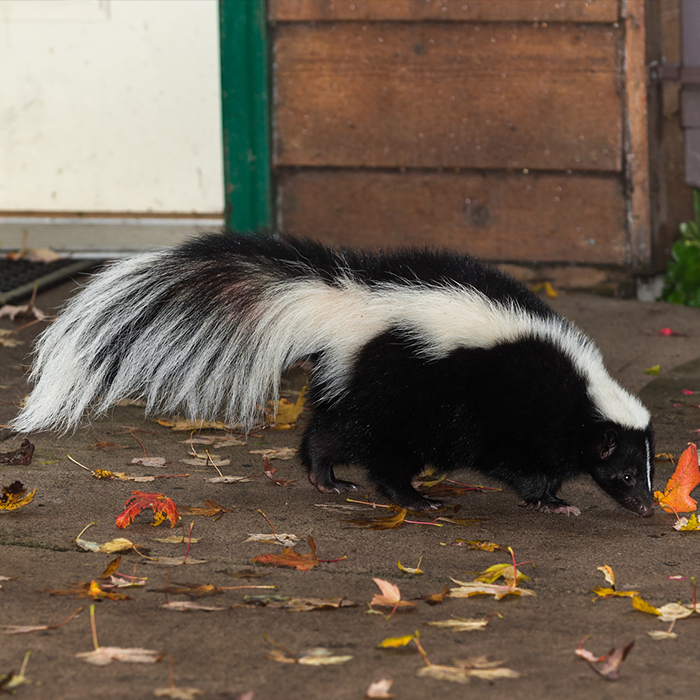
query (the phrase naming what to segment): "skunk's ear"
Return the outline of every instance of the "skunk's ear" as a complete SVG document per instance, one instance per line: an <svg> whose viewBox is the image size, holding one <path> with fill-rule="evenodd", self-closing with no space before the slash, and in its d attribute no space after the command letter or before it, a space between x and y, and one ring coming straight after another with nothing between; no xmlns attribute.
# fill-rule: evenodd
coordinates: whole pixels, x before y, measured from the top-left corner
<svg viewBox="0 0 700 700"><path fill-rule="evenodd" d="M613 429L607 429L604 434L599 449L599 456L601 460L606 460L613 454L617 447L618 443L618 433Z"/></svg>

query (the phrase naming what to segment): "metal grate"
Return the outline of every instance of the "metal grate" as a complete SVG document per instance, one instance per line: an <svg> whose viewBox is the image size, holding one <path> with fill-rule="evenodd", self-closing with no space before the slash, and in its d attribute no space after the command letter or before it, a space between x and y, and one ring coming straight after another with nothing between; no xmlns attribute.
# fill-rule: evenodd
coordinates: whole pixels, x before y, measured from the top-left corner
<svg viewBox="0 0 700 700"><path fill-rule="evenodd" d="M41 262L32 262L20 259L15 261L0 258L0 304L9 303L31 295L36 285L40 290L58 283L67 279L72 275L90 268L101 262L100 260L84 259L77 260L68 258L45 263Z"/></svg>

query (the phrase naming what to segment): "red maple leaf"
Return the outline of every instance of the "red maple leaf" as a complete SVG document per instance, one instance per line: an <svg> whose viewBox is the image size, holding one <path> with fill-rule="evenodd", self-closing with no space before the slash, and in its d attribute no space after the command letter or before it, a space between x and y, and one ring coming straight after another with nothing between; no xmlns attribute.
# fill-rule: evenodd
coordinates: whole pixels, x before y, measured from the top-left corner
<svg viewBox="0 0 700 700"><path fill-rule="evenodd" d="M153 493L137 491L133 491L129 499L126 501L124 510L117 516L115 523L118 528L123 529L133 522L134 518L144 509L151 509L154 514L154 521L151 525L156 526L160 524L167 518L171 524L171 528L177 524L180 518L176 507L173 501L168 497L160 493Z"/></svg>

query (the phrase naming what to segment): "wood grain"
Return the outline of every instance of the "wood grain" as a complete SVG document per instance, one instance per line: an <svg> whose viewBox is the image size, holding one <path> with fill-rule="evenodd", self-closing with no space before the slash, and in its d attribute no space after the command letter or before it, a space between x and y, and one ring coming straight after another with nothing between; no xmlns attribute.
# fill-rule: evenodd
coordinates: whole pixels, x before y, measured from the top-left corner
<svg viewBox="0 0 700 700"><path fill-rule="evenodd" d="M425 20L460 21L524 21L615 22L619 16L619 0L433 0L429 3L424 0L269 0L268 17L273 21L308 21L341 20L377 21L386 20L416 21Z"/></svg>
<svg viewBox="0 0 700 700"><path fill-rule="evenodd" d="M628 226L630 233L630 263L637 269L647 269L651 263L653 253L650 191L648 113L647 84L648 78L646 57L645 0L628 0L626 6L627 14L625 20L625 44L627 127L629 136L625 141L628 195L629 200L628 215Z"/></svg>
<svg viewBox="0 0 700 700"><path fill-rule="evenodd" d="M387 247L401 245L446 246L495 261L537 261L619 265L625 262L627 251L624 192L620 176L598 176L541 174L519 175L503 173L440 173L349 171L322 170L284 170L280 173L278 193L278 223L281 229L307 235L334 244L363 247Z"/></svg>
<svg viewBox="0 0 700 700"><path fill-rule="evenodd" d="M420 23L378 23L366 24L336 23L279 25L274 42L275 119L275 161L277 165L405 167L528 168L550 170L620 171L622 166L622 114L617 79L618 57L623 49L623 30L606 25L555 25Z"/></svg>

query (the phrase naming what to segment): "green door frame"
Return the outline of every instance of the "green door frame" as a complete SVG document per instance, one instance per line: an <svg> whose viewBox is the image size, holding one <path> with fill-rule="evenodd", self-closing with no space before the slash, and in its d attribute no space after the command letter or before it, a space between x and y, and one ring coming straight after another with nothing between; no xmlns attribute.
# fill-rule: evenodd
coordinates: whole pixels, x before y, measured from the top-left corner
<svg viewBox="0 0 700 700"><path fill-rule="evenodd" d="M225 193L225 219L227 228L232 231L249 231L271 230L273 221L271 173L269 74L266 11L266 0L219 0L224 179Z"/></svg>

